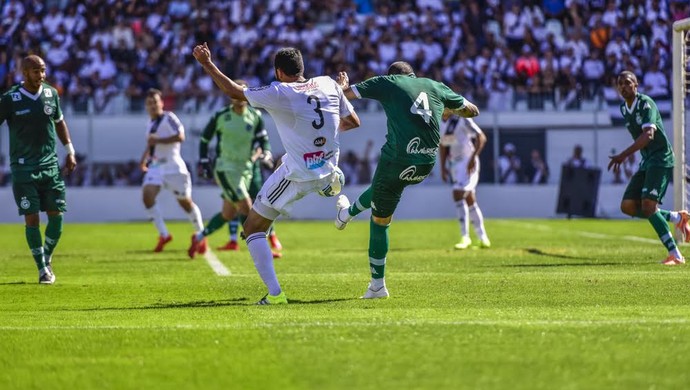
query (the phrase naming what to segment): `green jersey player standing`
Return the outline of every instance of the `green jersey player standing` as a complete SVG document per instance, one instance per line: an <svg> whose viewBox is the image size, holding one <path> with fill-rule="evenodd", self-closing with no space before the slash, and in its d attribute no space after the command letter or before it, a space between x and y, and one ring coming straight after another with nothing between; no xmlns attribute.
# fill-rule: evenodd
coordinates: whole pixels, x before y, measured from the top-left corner
<svg viewBox="0 0 690 390"><path fill-rule="evenodd" d="M10 144L10 160L13 192L20 215L24 215L26 239L39 272L39 284L52 284L56 280L52 268L52 255L62 233L63 215L66 210L65 193L65 184L61 175L56 152L56 134L67 150L65 168L70 172L76 168L75 151L70 138L70 134L62 113L57 90L45 82L46 66L42 58L33 54L24 58L21 64L24 82L14 86L0 97L0 123L8 121ZM44 244L40 229L39 211L45 211L48 217Z"/></svg>
<svg viewBox="0 0 690 390"><path fill-rule="evenodd" d="M685 260L679 250L669 228L668 221L675 223L685 242L690 241L689 215L687 211L670 211L659 209L658 206L661 202L673 173L674 159L672 148L665 134L661 116L655 102L648 96L637 92L638 80L631 71L622 71L617 78L618 91L624 100L620 107L628 131L635 142L619 154L610 157L608 169L617 172L629 156L639 150L642 157L638 171L632 176L623 196L621 207L622 212L630 216L648 219L668 252L668 256L662 263L666 265L684 264Z"/></svg>
<svg viewBox="0 0 690 390"><path fill-rule="evenodd" d="M369 259L372 278L366 293L361 298L385 298L390 296L385 285L384 272L389 245L388 230L394 212L406 187L422 182L432 171L440 143L440 124L444 107L463 117L473 117L479 114L477 107L442 83L426 78L417 78L407 62L395 62L389 67L388 75L374 77L350 87L346 74L342 71L337 80L348 99L367 98L378 100L382 105L387 117L387 130L386 141L381 150L381 156L370 187L366 189L352 206L344 194L339 197L337 203L338 213L335 224L341 231L352 218L367 209L372 208L372 216L370 224Z"/></svg>
<svg viewBox="0 0 690 390"><path fill-rule="evenodd" d="M260 111L248 105L246 101L236 99L232 99L232 104L216 112L209 121L203 131L199 149L200 161L199 165L201 175L206 178L214 177L217 184L222 190L223 205L221 211L213 216L202 231L197 234L197 241L201 241L205 237L219 229L227 222L239 216L242 224L252 206L251 197L249 191L254 175L254 162L260 159L267 161L272 161L267 131ZM208 152L209 144L216 137L216 152L215 167L212 167ZM239 85L246 87L246 83L242 80L236 80ZM189 257L195 256L190 247Z"/></svg>

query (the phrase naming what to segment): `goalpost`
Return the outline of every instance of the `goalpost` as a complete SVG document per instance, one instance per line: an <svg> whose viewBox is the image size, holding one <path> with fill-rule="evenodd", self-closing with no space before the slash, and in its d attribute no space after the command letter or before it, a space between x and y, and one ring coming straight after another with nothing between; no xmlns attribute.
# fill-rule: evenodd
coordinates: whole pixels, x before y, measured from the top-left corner
<svg viewBox="0 0 690 390"><path fill-rule="evenodd" d="M674 206L675 210L687 210L689 205L688 196L690 192L687 188L690 184L686 178L690 177L690 169L687 164L689 159L686 153L690 148L686 148L686 135L688 121L688 107L690 100L690 17L673 23L673 42L672 51L673 75L672 79L673 93L672 113L673 127L673 146L676 159L673 178Z"/></svg>

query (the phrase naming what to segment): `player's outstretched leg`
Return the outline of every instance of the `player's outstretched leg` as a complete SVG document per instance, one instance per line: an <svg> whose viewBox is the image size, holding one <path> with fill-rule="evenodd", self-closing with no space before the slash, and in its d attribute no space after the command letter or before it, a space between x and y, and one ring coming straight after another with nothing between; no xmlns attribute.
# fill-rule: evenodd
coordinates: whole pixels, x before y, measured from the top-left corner
<svg viewBox="0 0 690 390"><path fill-rule="evenodd" d="M690 242L690 214L685 210L674 211L670 211L659 209L659 212L665 220L670 222L674 224L675 226L676 237L680 238L682 242Z"/></svg>
<svg viewBox="0 0 690 390"><path fill-rule="evenodd" d="M340 230L344 229L349 221L359 214L368 209L371 208L372 194L372 188L370 186L363 192L353 204L350 204L348 198L344 195L339 195L336 205L338 212L335 222L336 228Z"/></svg>
<svg viewBox="0 0 690 390"><path fill-rule="evenodd" d="M668 251L668 257L662 261L662 264L667 265L673 265L684 264L685 260L677 247L675 240L672 235L668 223L660 211L658 210L647 219L653 227L661 241Z"/></svg>

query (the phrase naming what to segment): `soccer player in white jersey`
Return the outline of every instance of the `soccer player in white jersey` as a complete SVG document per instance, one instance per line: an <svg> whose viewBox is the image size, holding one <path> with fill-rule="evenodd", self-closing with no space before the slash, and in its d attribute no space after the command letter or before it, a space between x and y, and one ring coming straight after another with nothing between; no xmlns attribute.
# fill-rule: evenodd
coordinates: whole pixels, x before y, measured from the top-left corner
<svg viewBox="0 0 690 390"><path fill-rule="evenodd" d="M455 249L467 249L472 243L469 233L469 227L468 214L479 240L479 247L488 248L491 244L484 226L483 215L476 200L475 192L479 177L480 165L478 157L486 142L486 137L480 127L470 118L465 118L451 114L447 108L443 116L444 121L441 130L442 135L440 153L441 171L443 182L448 181L449 176L453 184L453 197L456 207L461 234L461 241L455 245ZM450 164L451 170L447 169Z"/></svg>
<svg viewBox="0 0 690 390"><path fill-rule="evenodd" d="M163 110L162 91L155 89L150 89L145 100L146 109L150 117L147 133L147 145L141 159L141 168L145 173L143 181L143 201L148 213L159 233L159 240L153 252L161 252L166 244L170 242L173 238L167 229L160 210L156 203L156 199L162 187L171 191L188 216L196 232L203 230L203 220L199 209L196 204L192 201L191 194L192 189L190 175L180 153L181 142L185 140L184 126L173 112ZM207 247L205 239L197 245L199 253L205 253Z"/></svg>
<svg viewBox="0 0 690 390"><path fill-rule="evenodd" d="M273 258L266 236L267 229L280 214L289 215L294 202L312 192L333 196L339 193L344 177L337 165L339 153L338 131L344 131L360 126L360 121L352 106L345 97L342 90L332 78L323 76L305 79L301 52L294 48L279 49L274 59L275 82L263 87L245 89L222 73L212 61L207 43L194 47L193 55L224 93L234 99L245 100L254 108L264 108L274 119L278 133L286 150L282 164L264 183L243 226L249 251L259 274L268 289L268 293L258 304L286 304L287 299L277 279L273 263Z"/></svg>

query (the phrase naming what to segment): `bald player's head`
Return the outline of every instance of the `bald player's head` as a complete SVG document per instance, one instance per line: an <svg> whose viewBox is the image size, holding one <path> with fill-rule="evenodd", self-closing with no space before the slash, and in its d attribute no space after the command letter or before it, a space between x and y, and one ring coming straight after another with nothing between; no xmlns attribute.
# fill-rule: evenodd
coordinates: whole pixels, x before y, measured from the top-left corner
<svg viewBox="0 0 690 390"><path fill-rule="evenodd" d="M412 67L409 63L402 61L398 61L391 64L388 69L388 75L396 75L400 74L405 75L414 75L414 71Z"/></svg>
<svg viewBox="0 0 690 390"><path fill-rule="evenodd" d="M22 70L26 70L34 68L40 68L45 66L45 63L43 59L37 55L27 55L22 61Z"/></svg>

